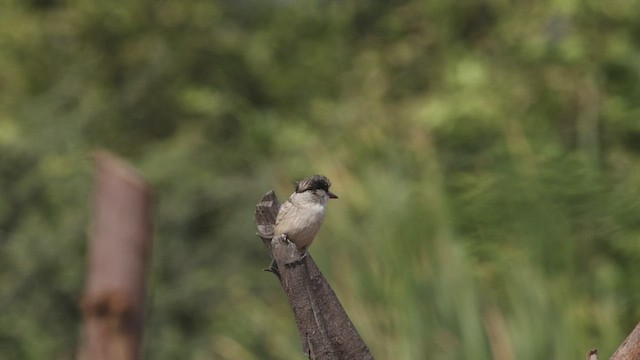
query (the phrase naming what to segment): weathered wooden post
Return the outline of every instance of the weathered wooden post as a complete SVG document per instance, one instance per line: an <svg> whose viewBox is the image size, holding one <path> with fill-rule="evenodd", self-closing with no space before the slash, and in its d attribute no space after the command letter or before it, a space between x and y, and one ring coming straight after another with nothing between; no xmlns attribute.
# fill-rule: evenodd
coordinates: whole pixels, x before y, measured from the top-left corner
<svg viewBox="0 0 640 360"><path fill-rule="evenodd" d="M109 153L101 152L95 156L95 165L96 171L90 244L88 251L88 273L82 305L84 320L84 327L78 357L83 360L128 360L139 359L143 329L144 306L146 287L146 277L152 242L151 207L151 198L149 188L133 168Z"/></svg>
<svg viewBox="0 0 640 360"><path fill-rule="evenodd" d="M612 356L610 360L640 360L640 323L636 325L636 326L629 335Z"/></svg>
<svg viewBox="0 0 640 360"><path fill-rule="evenodd" d="M256 205L255 218L258 229L258 234L277 264L277 269L268 269L277 275L286 294L296 322L304 351L310 359L341 359L369 360L373 358L368 348L357 332L335 294L309 254L301 262L298 257L295 245L287 240L283 235L273 238L275 221L280 205L273 191L264 195L261 201Z"/></svg>

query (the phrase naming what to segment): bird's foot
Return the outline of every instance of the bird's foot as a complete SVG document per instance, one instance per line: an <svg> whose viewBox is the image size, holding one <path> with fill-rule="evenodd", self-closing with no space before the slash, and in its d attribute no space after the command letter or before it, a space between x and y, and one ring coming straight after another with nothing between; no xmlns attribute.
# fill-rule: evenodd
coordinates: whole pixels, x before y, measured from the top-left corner
<svg viewBox="0 0 640 360"><path fill-rule="evenodd" d="M305 248L305 251L304 249L302 255L301 253L298 259L292 262L286 264L287 267L294 267L304 263L306 256L307 258L308 253Z"/></svg>

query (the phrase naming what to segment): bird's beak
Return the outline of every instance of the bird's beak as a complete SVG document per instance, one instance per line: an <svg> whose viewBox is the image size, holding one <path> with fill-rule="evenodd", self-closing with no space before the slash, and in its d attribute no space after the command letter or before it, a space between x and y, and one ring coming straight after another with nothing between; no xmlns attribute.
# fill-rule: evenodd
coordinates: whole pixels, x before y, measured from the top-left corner
<svg viewBox="0 0 640 360"><path fill-rule="evenodd" d="M336 199L339 197L333 193L329 191L327 193L329 197L329 198Z"/></svg>

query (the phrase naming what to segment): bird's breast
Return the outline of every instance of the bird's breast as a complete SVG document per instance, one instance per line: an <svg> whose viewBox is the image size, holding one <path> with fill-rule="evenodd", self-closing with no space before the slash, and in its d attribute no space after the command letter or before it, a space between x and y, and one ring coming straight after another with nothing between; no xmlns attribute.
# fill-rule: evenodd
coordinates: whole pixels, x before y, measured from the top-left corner
<svg viewBox="0 0 640 360"><path fill-rule="evenodd" d="M311 204L304 206L292 206L279 215L280 218L276 225L275 234L287 234L288 238L295 243L299 249L307 248L314 239L323 221L324 215L324 207L320 204Z"/></svg>

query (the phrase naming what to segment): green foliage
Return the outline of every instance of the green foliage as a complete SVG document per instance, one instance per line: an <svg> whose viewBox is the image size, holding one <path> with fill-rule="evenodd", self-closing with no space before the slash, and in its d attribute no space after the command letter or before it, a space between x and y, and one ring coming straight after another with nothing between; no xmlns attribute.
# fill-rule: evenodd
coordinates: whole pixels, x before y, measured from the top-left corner
<svg viewBox="0 0 640 360"><path fill-rule="evenodd" d="M640 270L640 66L640 9L634 1L507 2L494 0L451 2L355 2L161 1L0 0L0 308L0 359L73 359L79 336L80 315L76 306L82 293L92 177L90 153L106 147L133 162L153 185L156 198L155 237L146 338L147 359L300 359L303 355L286 300L273 276L259 272L269 261L254 233L252 209L263 193L274 186L281 200L290 194L292 180L317 172L330 176L340 200L331 203L324 227L312 252L376 357L383 359L502 359L580 358L593 346L610 355L640 318L640 284L633 278Z"/></svg>

